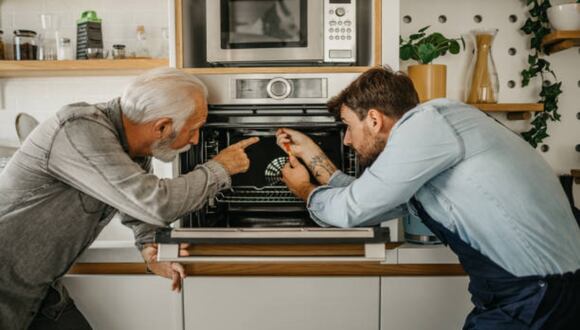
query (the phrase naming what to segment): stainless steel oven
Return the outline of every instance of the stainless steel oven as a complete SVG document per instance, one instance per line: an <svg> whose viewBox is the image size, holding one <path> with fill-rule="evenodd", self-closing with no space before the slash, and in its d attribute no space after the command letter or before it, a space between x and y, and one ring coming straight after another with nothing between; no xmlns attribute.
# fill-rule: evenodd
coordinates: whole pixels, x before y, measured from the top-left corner
<svg viewBox="0 0 580 330"><path fill-rule="evenodd" d="M329 89L334 93L342 80L316 76L242 76L224 80L217 78L207 81L211 96L208 119L201 132L199 144L180 156L179 172L185 173L212 158L225 148L243 139L255 136L259 137L261 141L246 149L251 162L248 172L233 176L231 189L219 193L208 201L201 210L188 214L181 219L180 229L158 231L157 242L173 246L160 248L161 260L178 260L174 243L185 242L200 244L293 244L352 243L365 244L365 257L331 259L327 260L354 261L384 260L384 243L390 240L389 228L361 228L351 229L321 228L311 219L303 201L295 197L281 181L280 171L287 161L287 156L276 144L275 132L278 128L285 127L300 130L312 138L338 167L347 174L354 176L359 175L359 166L354 151L341 143L345 133L345 126L327 111L326 104L319 102L326 100ZM211 261L255 261L254 259L218 258ZM261 261L285 260L298 261L303 259L262 259ZM203 261L207 259L196 257L188 261Z"/></svg>

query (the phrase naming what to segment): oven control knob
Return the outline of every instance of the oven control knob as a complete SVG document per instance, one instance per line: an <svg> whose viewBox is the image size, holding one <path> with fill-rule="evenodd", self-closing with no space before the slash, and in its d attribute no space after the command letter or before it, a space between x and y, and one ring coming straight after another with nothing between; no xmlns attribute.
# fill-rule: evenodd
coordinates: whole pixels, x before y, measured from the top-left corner
<svg viewBox="0 0 580 330"><path fill-rule="evenodd" d="M346 12L345 8L341 7L340 7L335 10L336 15L340 17L344 16L346 13Z"/></svg>
<svg viewBox="0 0 580 330"><path fill-rule="evenodd" d="M280 100L286 98L292 93L293 89L292 83L288 80L283 78L275 78L270 80L267 86L267 93L271 98Z"/></svg>

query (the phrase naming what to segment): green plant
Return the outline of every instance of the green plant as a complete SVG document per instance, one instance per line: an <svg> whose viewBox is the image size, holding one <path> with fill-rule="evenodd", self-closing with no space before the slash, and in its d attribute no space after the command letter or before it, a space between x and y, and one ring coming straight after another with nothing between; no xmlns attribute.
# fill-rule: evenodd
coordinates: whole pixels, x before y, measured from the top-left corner
<svg viewBox="0 0 580 330"><path fill-rule="evenodd" d="M430 26L422 27L417 33L409 35L409 40L405 40L400 36L400 60L407 60L412 59L422 64L429 64L435 59L446 54L448 51L452 54L457 54L461 51L459 41L460 40L464 50L465 48L465 42L463 38L449 39L437 32L427 35L426 31Z"/></svg>
<svg viewBox="0 0 580 330"><path fill-rule="evenodd" d="M548 130L548 121L560 121L560 115L558 112L558 97L562 92L561 87L563 83L558 81L555 73L550 66L550 62L539 56L542 54L548 54L542 45L542 41L545 36L551 32L547 13L547 9L551 7L550 0L524 0L529 8L530 16L525 22L521 29L525 33L532 36L530 43L532 53L528 57L528 61L529 67L521 72L522 78L522 87L527 86L531 79L539 75L542 81L542 85L539 102L544 104L544 111L536 113L531 123L532 126L530 130L522 133L522 137L535 148L546 138L549 137ZM556 81L552 83L547 80L545 75L550 74Z"/></svg>

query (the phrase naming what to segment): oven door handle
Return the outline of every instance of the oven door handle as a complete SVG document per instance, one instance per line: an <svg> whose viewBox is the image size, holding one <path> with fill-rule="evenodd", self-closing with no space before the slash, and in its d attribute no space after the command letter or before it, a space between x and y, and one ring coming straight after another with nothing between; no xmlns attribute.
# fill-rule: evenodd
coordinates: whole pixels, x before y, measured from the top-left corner
<svg viewBox="0 0 580 330"><path fill-rule="evenodd" d="M365 245L365 256L197 256L179 257L179 244L159 244L157 259L160 262L200 263L351 263L371 262L388 263L387 255L384 243L369 243Z"/></svg>

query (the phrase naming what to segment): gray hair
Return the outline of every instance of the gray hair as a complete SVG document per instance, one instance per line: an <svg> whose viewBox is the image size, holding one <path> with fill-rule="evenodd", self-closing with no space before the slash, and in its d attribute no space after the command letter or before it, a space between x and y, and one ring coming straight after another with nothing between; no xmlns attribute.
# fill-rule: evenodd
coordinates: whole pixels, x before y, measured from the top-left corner
<svg viewBox="0 0 580 330"><path fill-rule="evenodd" d="M196 105L194 100L191 96L192 92L201 92L207 98L208 93L207 88L200 79L194 76L173 68L163 68L151 70L135 78L126 88L121 98L120 104L123 114L132 121L136 123L143 123L165 117L172 119L175 131L179 131L195 110Z"/></svg>

